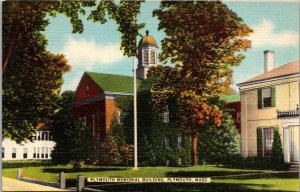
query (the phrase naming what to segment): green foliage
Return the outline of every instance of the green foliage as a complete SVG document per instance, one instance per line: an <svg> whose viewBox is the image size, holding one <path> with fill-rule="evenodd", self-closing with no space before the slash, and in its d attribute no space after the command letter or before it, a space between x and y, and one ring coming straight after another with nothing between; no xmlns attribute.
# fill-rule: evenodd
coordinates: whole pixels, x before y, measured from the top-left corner
<svg viewBox="0 0 300 192"><path fill-rule="evenodd" d="M51 161L52 160L10 160L8 161L2 161L2 168L14 168L31 167L38 167L47 166L51 166L53 165Z"/></svg>
<svg viewBox="0 0 300 192"><path fill-rule="evenodd" d="M3 136L10 138L18 142L26 140L30 140L35 133L35 128L39 122L47 123L52 119L57 107L56 103L63 81L62 77L63 73L69 70L69 66L67 65L66 61L62 55L57 55L47 52L38 54L31 58L25 56L13 57L10 62L21 63L21 64L8 66L6 72L3 76Z"/></svg>
<svg viewBox="0 0 300 192"><path fill-rule="evenodd" d="M249 157L245 158L238 154L237 155L225 156L227 157L223 159L222 165L226 167L234 168L249 169L271 169L288 170L289 166L287 163L283 163L279 166L275 165L274 167L273 159L272 158L256 157Z"/></svg>
<svg viewBox="0 0 300 192"><path fill-rule="evenodd" d="M140 166L155 166L156 164L156 156L155 152L153 148L153 146L149 141L147 137L148 136L141 136L138 143L138 161Z"/></svg>
<svg viewBox="0 0 300 192"><path fill-rule="evenodd" d="M120 163L121 161L121 156L119 150L119 148L115 139L111 134L108 134L105 138L105 139L100 145L100 149L99 147L100 152L100 156L99 163L102 165L116 165Z"/></svg>
<svg viewBox="0 0 300 192"><path fill-rule="evenodd" d="M149 74L157 77L156 81L152 88L154 108L160 113L166 111L169 99L173 98L177 99L172 104L177 106L176 114L183 132L187 132L193 138L192 147L193 151L191 157L193 166L197 161L197 135L201 133L201 127L213 120L215 124L219 124L221 114L218 107L208 102L208 97L224 94L228 94L232 91L230 87L232 75L231 66L238 66L244 57L240 52L247 50L250 46L250 41L244 38L249 35L252 31L243 21L240 17L220 1L162 1L159 9L153 11L153 15L158 17L159 21L159 30L163 30L167 36L162 40L162 52L159 56L160 61L166 63L170 60L174 67L166 66L160 66L150 69Z"/></svg>
<svg viewBox="0 0 300 192"><path fill-rule="evenodd" d="M111 127L110 125L109 133L115 140L119 149L120 149L121 146L125 145L125 133L123 124L120 124L118 121L118 119L116 115L115 115L113 119L112 118Z"/></svg>
<svg viewBox="0 0 300 192"><path fill-rule="evenodd" d="M272 154L271 159L272 157L273 167L276 169L282 169L280 168L284 166L284 158L282 146L280 136L278 129L277 130L275 128L274 132L274 135L272 147Z"/></svg>
<svg viewBox="0 0 300 192"><path fill-rule="evenodd" d="M190 162L189 154L190 156L190 142L188 137L183 137L183 147L180 149L178 149L177 144L177 138L180 133L180 129L176 123L162 123L162 116L157 114L153 109L151 101L151 93L148 91L138 92L138 158L139 166L156 166L161 165L166 166L167 160L169 160L169 164L173 166L179 166L178 160L181 159L181 165L188 165ZM133 144L133 102L131 97L120 96L116 99L119 107L123 109L126 113L124 127L126 138L126 143ZM171 150L167 151L165 144L165 136L170 136ZM170 113L171 120L173 121L174 119Z"/></svg>
<svg viewBox="0 0 300 192"><path fill-rule="evenodd" d="M207 129L203 129L199 135L199 142L198 146L199 154L199 159L204 162L211 164L215 164L218 165L223 163L225 159L227 159L233 155L239 154L240 142L240 137L238 132L231 117L230 113L225 112L223 117L221 126L213 126Z"/></svg>
<svg viewBox="0 0 300 192"><path fill-rule="evenodd" d="M59 99L58 105L60 110L55 114L51 129L53 139L56 143L56 144L52 153L52 161L56 164L66 164L71 161L75 162L74 164L74 168L80 168L80 161L86 161L92 158L94 150L92 135L92 132L89 127L86 126L84 122L80 121L79 122L75 122L72 115L72 105L73 101L74 93L73 91L64 91Z"/></svg>
<svg viewBox="0 0 300 192"><path fill-rule="evenodd" d="M125 144L127 145L123 145L120 150L123 161L126 165L126 169L128 168L129 164L129 162L132 162L134 157L134 145Z"/></svg>
<svg viewBox="0 0 300 192"><path fill-rule="evenodd" d="M81 15L85 15L85 7L94 7L88 18L101 23L106 23L106 15L117 22L118 26L118 30L122 33L122 39L121 48L126 56L136 55L136 37L139 33L138 32L145 24L138 24L136 18L139 12L141 1L130 2L122 1L117 3L102 0L100 1L53 1L49 2L43 1L5 1L3 4L3 35L2 39L3 59L2 63L3 79L3 136L8 137L19 142L26 140L30 140L35 132L35 128L38 122L50 121L55 110L56 112L55 101L58 96L62 82L62 74L70 69L67 63L63 56L51 53L46 50L47 40L44 33L46 27L49 23L48 16L54 17L58 14L63 14L68 17L73 28L73 33L82 33L84 29L83 23L81 19Z"/></svg>

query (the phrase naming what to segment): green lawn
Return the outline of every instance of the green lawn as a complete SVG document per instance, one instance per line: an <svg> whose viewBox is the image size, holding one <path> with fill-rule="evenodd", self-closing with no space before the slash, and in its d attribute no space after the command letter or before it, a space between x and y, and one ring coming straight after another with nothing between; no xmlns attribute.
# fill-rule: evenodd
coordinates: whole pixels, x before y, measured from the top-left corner
<svg viewBox="0 0 300 192"><path fill-rule="evenodd" d="M135 191L131 189L149 189L148 191L210 191L260 191L264 190L273 191L297 191L298 187L298 173L282 173L280 174L265 170L232 169L205 165L206 166L184 167L143 167L135 171L121 167L112 167L88 166L81 168L80 172L73 171L70 166L37 167L27 167L23 168L23 176L43 180L56 181L58 174L62 171L64 172L67 179L67 183L74 183L77 175L83 175L86 177L209 177L250 173L266 173L263 175L242 176L225 178L212 178L212 183L208 184L138 184L130 184L114 186L109 185L93 186L95 188L104 189L108 191ZM3 169L3 176L12 178L16 178L16 168L10 169Z"/></svg>

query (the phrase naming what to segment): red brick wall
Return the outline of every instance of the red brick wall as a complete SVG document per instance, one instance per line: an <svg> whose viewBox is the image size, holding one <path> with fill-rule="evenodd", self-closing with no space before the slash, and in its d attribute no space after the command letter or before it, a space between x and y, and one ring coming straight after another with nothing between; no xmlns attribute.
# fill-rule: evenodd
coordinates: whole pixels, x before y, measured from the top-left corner
<svg viewBox="0 0 300 192"><path fill-rule="evenodd" d="M103 95L103 91L88 75L84 74L78 87L75 94L74 100L75 102L78 101L86 99L92 97L96 96L100 96ZM89 86L89 90L87 92L87 86Z"/></svg>
<svg viewBox="0 0 300 192"><path fill-rule="evenodd" d="M87 104L76 107L73 108L74 118L77 119L85 117L87 125L93 127L93 115L94 117L94 129L95 137L100 131L100 139L103 139L106 135L106 130L104 129L105 125L105 101L103 100L104 101L99 101L92 103Z"/></svg>
<svg viewBox="0 0 300 192"><path fill-rule="evenodd" d="M108 131L111 125L111 123L115 115L117 116L118 114L119 109L116 104L116 101L112 99L106 99L105 101L106 117L106 130Z"/></svg>

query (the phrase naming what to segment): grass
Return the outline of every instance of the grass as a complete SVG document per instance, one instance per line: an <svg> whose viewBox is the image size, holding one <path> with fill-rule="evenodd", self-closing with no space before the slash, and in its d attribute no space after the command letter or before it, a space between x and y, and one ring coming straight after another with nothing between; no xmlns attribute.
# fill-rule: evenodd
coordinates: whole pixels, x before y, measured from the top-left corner
<svg viewBox="0 0 300 192"><path fill-rule="evenodd" d="M94 188L98 188L110 191L139 191L139 189L143 189L145 191L225 191L277 191L297 191L298 187L298 173L277 173L267 170L265 170L232 169L206 165L205 166L185 167L142 167L135 171L121 167L112 167L88 166L81 168L79 172L73 171L71 166L34 167L27 167L23 168L23 172L24 176L41 180L51 181L55 182L59 173L63 171L69 184L74 185L77 175L83 175L86 177L209 177L241 174L250 173L264 173L264 175L239 176L235 177L221 178L212 178L212 183L208 184L160 184L129 184L105 185L91 186ZM12 178L16 178L16 168L10 168L6 169L3 169L3 176Z"/></svg>

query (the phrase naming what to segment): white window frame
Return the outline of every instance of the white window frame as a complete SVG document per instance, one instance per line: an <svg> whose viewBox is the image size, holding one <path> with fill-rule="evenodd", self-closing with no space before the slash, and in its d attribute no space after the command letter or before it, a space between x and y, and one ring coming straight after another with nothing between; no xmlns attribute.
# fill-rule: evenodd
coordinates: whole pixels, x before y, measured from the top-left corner
<svg viewBox="0 0 300 192"><path fill-rule="evenodd" d="M167 111L163 113L163 122L165 123L169 123L169 111Z"/></svg>
<svg viewBox="0 0 300 192"><path fill-rule="evenodd" d="M12 148L12 155L12 159L16 159L17 155L17 149L16 148ZM14 155L13 154L15 154L15 157L13 157Z"/></svg>
<svg viewBox="0 0 300 192"><path fill-rule="evenodd" d="M182 148L182 135L178 135L177 140L177 144L178 148Z"/></svg>
<svg viewBox="0 0 300 192"><path fill-rule="evenodd" d="M265 87L267 88L262 88L261 95L262 99L261 97L262 103L262 108L268 108L272 107L272 88L270 87ZM264 90L269 90L270 97L269 95L270 99L270 106L265 106L264 99L264 98L268 98L269 97L264 97Z"/></svg>
<svg viewBox="0 0 300 192"><path fill-rule="evenodd" d="M23 148L23 155L23 159L28 159L28 148ZM26 155L26 157L24 157L25 153Z"/></svg>
<svg viewBox="0 0 300 192"><path fill-rule="evenodd" d="M166 136L165 139L165 146L166 148L170 148L170 137Z"/></svg>

